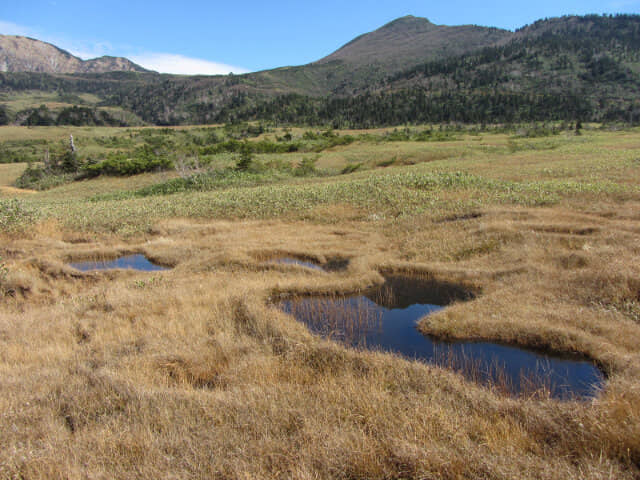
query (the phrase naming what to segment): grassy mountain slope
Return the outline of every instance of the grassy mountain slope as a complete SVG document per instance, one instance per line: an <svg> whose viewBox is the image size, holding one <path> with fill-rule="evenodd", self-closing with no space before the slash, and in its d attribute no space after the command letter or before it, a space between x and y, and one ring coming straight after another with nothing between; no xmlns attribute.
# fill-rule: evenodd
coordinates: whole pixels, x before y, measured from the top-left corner
<svg viewBox="0 0 640 480"><path fill-rule="evenodd" d="M363 65L378 64L394 70L414 65L419 62L461 54L511 38L514 33L502 29L482 27L473 25L455 26L436 25L424 18L406 16L393 21L373 32L365 34L353 40L332 54L316 62L322 64L338 61L353 65Z"/></svg>

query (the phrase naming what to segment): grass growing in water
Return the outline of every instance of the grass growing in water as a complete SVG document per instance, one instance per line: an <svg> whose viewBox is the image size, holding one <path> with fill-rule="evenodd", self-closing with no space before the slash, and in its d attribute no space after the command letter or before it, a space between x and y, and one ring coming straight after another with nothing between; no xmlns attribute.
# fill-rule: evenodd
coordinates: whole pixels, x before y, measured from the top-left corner
<svg viewBox="0 0 640 480"><path fill-rule="evenodd" d="M447 343L420 334L416 328L418 320L439 311L454 298L473 298L472 293L457 285L422 280L418 277L389 277L381 287L369 290L360 295L308 297L295 297L279 303L279 307L303 323L313 332L354 348L391 352L407 358L450 368L494 391L529 397L575 399L590 399L600 390L603 380L601 372L588 361L563 358L485 342L467 343Z"/></svg>

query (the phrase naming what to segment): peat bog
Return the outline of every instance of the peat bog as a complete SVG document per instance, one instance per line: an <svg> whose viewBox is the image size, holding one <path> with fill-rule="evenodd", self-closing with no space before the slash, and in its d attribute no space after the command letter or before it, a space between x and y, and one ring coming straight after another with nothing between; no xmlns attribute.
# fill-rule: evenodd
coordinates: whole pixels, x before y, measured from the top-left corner
<svg viewBox="0 0 640 480"><path fill-rule="evenodd" d="M640 471L640 305L638 301L640 193L639 130L586 125L580 136L571 131L535 138L508 131L464 133L444 141L390 141L403 130L340 131L340 137L362 135L361 140L318 153L317 174L306 177L291 174L311 152L255 153L255 172L237 172L238 151L199 156L200 165L213 180L179 192L166 189L184 172L154 172L131 176L101 176L30 193L3 190L0 200L0 406L0 478L67 478L75 476L121 478L410 478L635 479ZM190 155L189 145L216 148L239 127L226 127L170 129L36 128L2 127L0 135L42 160L48 140L52 155L66 150L71 132L81 155L107 159L120 148L133 153L147 142ZM67 264L88 260L109 260L136 252L173 270L161 274L119 270L83 274ZM318 334L272 303L300 299L334 317L313 314ZM302 143L308 127L286 129L267 125L263 137L274 143L288 133ZM15 163L0 165L0 184L7 185L20 175ZM523 352L533 358L533 381L519 382ZM268 262L287 257L319 265L329 272ZM511 346L555 352L578 352L585 357L555 357ZM558 361L577 362L588 371L562 370ZM337 257L349 266L336 274L327 267ZM384 326L385 340L403 345L374 344L376 332ZM377 295L368 288L386 281L393 289ZM587 393L561 387L574 377ZM364 348L396 351L409 344L408 353L380 354ZM344 313L347 302L355 302L356 319ZM310 302L322 299L334 302L324 308ZM153 186L152 196L133 194ZM262 148L262 138L247 138Z"/></svg>

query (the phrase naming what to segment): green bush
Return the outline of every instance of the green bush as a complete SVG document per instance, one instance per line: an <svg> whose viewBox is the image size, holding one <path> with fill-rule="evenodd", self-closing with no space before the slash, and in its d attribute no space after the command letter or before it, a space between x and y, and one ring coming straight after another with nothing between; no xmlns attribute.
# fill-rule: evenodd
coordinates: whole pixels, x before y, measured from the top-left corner
<svg viewBox="0 0 640 480"><path fill-rule="evenodd" d="M292 172L294 176L301 177L309 176L319 173L315 166L318 159L318 157L314 157L312 158L305 158L294 168Z"/></svg>
<svg viewBox="0 0 640 480"><path fill-rule="evenodd" d="M5 105L0 105L0 125L7 125L10 123L11 119L8 111Z"/></svg>
<svg viewBox="0 0 640 480"><path fill-rule="evenodd" d="M236 165L236 169L240 171L245 171L249 170L253 162L253 157L251 148L248 143L245 143L242 148L240 154L240 158Z"/></svg>
<svg viewBox="0 0 640 480"><path fill-rule="evenodd" d="M15 185L19 188L32 188L32 184L33 185L41 180L47 174L43 168L37 166L33 166L30 162L27 167L27 168L15 182Z"/></svg>
<svg viewBox="0 0 640 480"><path fill-rule="evenodd" d="M54 174L45 172L42 168L36 166L25 178L25 174L18 178L15 183L16 187L41 191L50 189L71 182L76 179L76 174L66 174L62 173ZM41 174L35 172L42 172Z"/></svg>
<svg viewBox="0 0 640 480"><path fill-rule="evenodd" d="M77 156L75 152L67 151L59 158L59 164L61 169L63 173L74 173L78 172L80 165L80 161Z"/></svg>
<svg viewBox="0 0 640 480"><path fill-rule="evenodd" d="M543 125L534 124L529 126L519 129L514 136L514 138L534 138L547 137L560 134L560 128L556 126L549 126L545 124Z"/></svg>
<svg viewBox="0 0 640 480"><path fill-rule="evenodd" d="M168 195L176 193L192 191L208 191L235 186L248 186L274 182L282 177L273 172L265 173L258 173L250 171L242 171L237 169L229 168L222 170L195 174L189 177L184 178L180 177L156 184L145 187L134 192L121 193L117 198L111 195L109 197L101 196L96 197L92 200L118 199L133 197L143 197L159 195Z"/></svg>
<svg viewBox="0 0 640 480"><path fill-rule="evenodd" d="M171 161L165 158L158 158L151 160L136 157L132 158L128 158L124 156L119 155L94 164L85 165L82 170L90 177L101 175L128 176L153 171L167 169L172 166Z"/></svg>
<svg viewBox="0 0 640 480"><path fill-rule="evenodd" d="M278 143L265 140L254 142L243 142L233 139L199 148L201 155L213 155L223 153L236 153L240 152L244 149L248 149L251 153L262 154L266 154L289 153L299 151L301 147L299 143Z"/></svg>
<svg viewBox="0 0 640 480"><path fill-rule="evenodd" d="M107 159L94 163L88 163L82 166L81 169L85 176L93 177L101 174L119 176L125 176L160 170L164 170L174 167L172 162L166 155L156 155L152 149L147 145L139 148L130 156L124 153L110 154Z"/></svg>
<svg viewBox="0 0 640 480"><path fill-rule="evenodd" d="M352 164L348 165L341 170L341 174L347 174L355 172L362 168L363 164L361 163L355 163L357 164Z"/></svg>
<svg viewBox="0 0 640 480"><path fill-rule="evenodd" d="M55 121L50 111L47 106L43 104L38 109L32 108L18 113L19 117L25 116L26 117L22 124L22 125L27 126L48 126L55 125Z"/></svg>
<svg viewBox="0 0 640 480"><path fill-rule="evenodd" d="M401 130L395 129L391 132L387 133L385 136L385 140L393 142L398 141L407 141L411 140L411 131L407 128Z"/></svg>

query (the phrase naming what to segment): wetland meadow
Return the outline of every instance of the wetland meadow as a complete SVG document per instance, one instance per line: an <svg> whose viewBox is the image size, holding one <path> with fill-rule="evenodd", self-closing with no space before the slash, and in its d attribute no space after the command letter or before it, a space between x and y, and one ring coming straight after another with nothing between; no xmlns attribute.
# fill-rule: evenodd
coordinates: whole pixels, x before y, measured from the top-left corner
<svg viewBox="0 0 640 480"><path fill-rule="evenodd" d="M347 479L460 478L631 479L640 477L640 129L585 124L579 136L572 128L414 126L372 130L329 131L249 125L168 128L0 127L1 164L0 172L0 478L342 478ZM384 342L401 336L410 341L466 346L468 355L401 353ZM564 373L583 390L556 392L544 372L555 359L588 368L589 374ZM73 169L52 168L50 158L63 157L71 134L79 157ZM510 353L527 352L543 369L510 372ZM501 361L475 362L473 355L487 345ZM379 315L407 310L414 312L399 332L399 318ZM370 349L384 322L386 338Z"/></svg>

